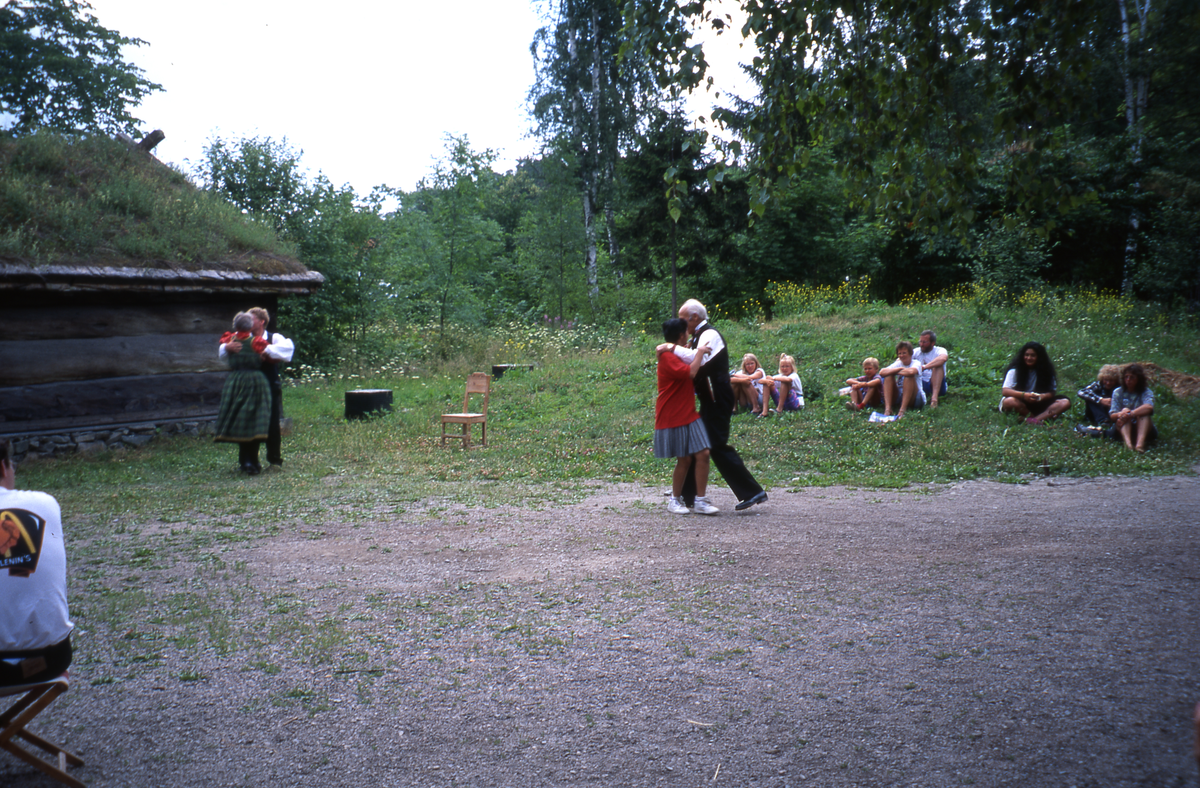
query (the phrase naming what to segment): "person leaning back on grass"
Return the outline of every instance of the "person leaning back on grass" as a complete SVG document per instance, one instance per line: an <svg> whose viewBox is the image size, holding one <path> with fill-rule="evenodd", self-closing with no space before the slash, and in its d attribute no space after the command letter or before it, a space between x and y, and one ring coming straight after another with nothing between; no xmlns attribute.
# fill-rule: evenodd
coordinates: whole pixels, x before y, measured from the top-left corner
<svg viewBox="0 0 1200 788"><path fill-rule="evenodd" d="M710 457L710 443L706 428L697 410L693 382L709 350L708 345L699 345L689 365L679 357L669 347L686 343L688 324L684 319L673 318L663 322L663 333L668 345L659 347L657 369L658 391L655 410L654 454L656 458L677 458L672 478L672 493L667 505L668 511L674 514L688 515L690 509L683 499L684 483L690 471L695 481L694 512L713 516L720 511L706 497Z"/></svg>
<svg viewBox="0 0 1200 788"><path fill-rule="evenodd" d="M931 409L939 405L939 397L947 391L946 369L949 352L944 348L936 345L936 335L931 329L920 333L918 345L912 356L921 363L921 385Z"/></svg>

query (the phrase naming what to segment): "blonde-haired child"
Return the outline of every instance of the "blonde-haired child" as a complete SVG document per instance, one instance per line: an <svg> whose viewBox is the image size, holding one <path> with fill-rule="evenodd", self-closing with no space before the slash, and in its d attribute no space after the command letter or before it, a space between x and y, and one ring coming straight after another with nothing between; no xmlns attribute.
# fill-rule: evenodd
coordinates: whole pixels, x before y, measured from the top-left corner
<svg viewBox="0 0 1200 788"><path fill-rule="evenodd" d="M863 376L847 379L846 383L850 389L850 400L846 403L848 410L857 411L870 406L879 407L882 401L882 379L880 375L880 363L876 357L867 357L862 362Z"/></svg>
<svg viewBox="0 0 1200 788"><path fill-rule="evenodd" d="M771 393L771 397L775 404L775 412L778 413L801 410L804 406L802 385L796 370L795 359L790 355L782 354L779 359L779 373L771 378L774 382L774 387Z"/></svg>
<svg viewBox="0 0 1200 788"><path fill-rule="evenodd" d="M743 357L738 371L730 375L730 380L735 396L735 406L744 405L759 417L768 415L768 410L771 400L769 394L764 394L764 385L769 392L773 387L774 381L765 373L754 354L748 352Z"/></svg>

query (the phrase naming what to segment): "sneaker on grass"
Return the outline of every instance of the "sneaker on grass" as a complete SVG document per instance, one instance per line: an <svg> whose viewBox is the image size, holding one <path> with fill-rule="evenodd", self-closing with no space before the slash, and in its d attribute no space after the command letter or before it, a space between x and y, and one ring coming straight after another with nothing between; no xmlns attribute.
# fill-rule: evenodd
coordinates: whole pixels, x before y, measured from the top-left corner
<svg viewBox="0 0 1200 788"><path fill-rule="evenodd" d="M707 497L696 496L694 504L693 511L698 514L707 515L714 515L718 514L720 510L709 501Z"/></svg>
<svg viewBox="0 0 1200 788"><path fill-rule="evenodd" d="M668 511L673 514L681 514L685 515L690 513L690 511L683 501L679 498L673 496L668 499L667 507Z"/></svg>

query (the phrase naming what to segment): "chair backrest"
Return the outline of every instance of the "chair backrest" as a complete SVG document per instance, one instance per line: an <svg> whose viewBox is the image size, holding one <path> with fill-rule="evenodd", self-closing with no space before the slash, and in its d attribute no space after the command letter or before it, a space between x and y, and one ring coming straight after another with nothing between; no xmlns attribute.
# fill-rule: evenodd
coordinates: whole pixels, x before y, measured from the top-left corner
<svg viewBox="0 0 1200 788"><path fill-rule="evenodd" d="M486 415L490 390L490 376L484 373L473 373L468 376L464 397L463 406L463 413L471 412L469 406L470 398L472 394L481 394L483 397L483 403L480 412Z"/></svg>

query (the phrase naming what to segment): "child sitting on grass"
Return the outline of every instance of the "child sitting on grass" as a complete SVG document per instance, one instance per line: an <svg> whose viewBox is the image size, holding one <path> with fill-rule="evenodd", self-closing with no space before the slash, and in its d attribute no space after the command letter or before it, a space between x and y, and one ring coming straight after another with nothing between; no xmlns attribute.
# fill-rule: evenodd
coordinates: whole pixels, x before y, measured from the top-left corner
<svg viewBox="0 0 1200 788"><path fill-rule="evenodd" d="M693 381L709 350L708 346L702 343L696 349L695 357L689 365L668 348L659 352L657 369L658 391L655 413L654 454L656 458L678 458L672 477L672 494L667 506L669 513L685 515L692 511L699 514L714 515L720 511L705 497L709 470L710 440L696 407ZM663 322L663 333L666 341L675 345L686 344L687 322L678 317ZM695 467L696 496L693 507L690 511L682 498L683 486L694 461Z"/></svg>
<svg viewBox="0 0 1200 788"><path fill-rule="evenodd" d="M774 386L771 392L771 397L775 404L775 412L780 413L801 410L804 406L803 391L800 379L796 371L795 361L792 356L784 354L779 357L779 373L771 378L774 382Z"/></svg>
<svg viewBox="0 0 1200 788"><path fill-rule="evenodd" d="M879 373L880 367L878 359L874 357L866 357L862 363L863 376L849 379L845 381L850 389L849 395L850 399L846 404L848 409L856 412L870 406L879 407L882 403L882 379Z"/></svg>
<svg viewBox="0 0 1200 788"><path fill-rule="evenodd" d="M754 354L748 353L743 356L739 371L729 376L737 405L744 405L759 417L767 415L770 402L770 395L764 395L764 385L769 391L773 386L773 380L765 374Z"/></svg>

